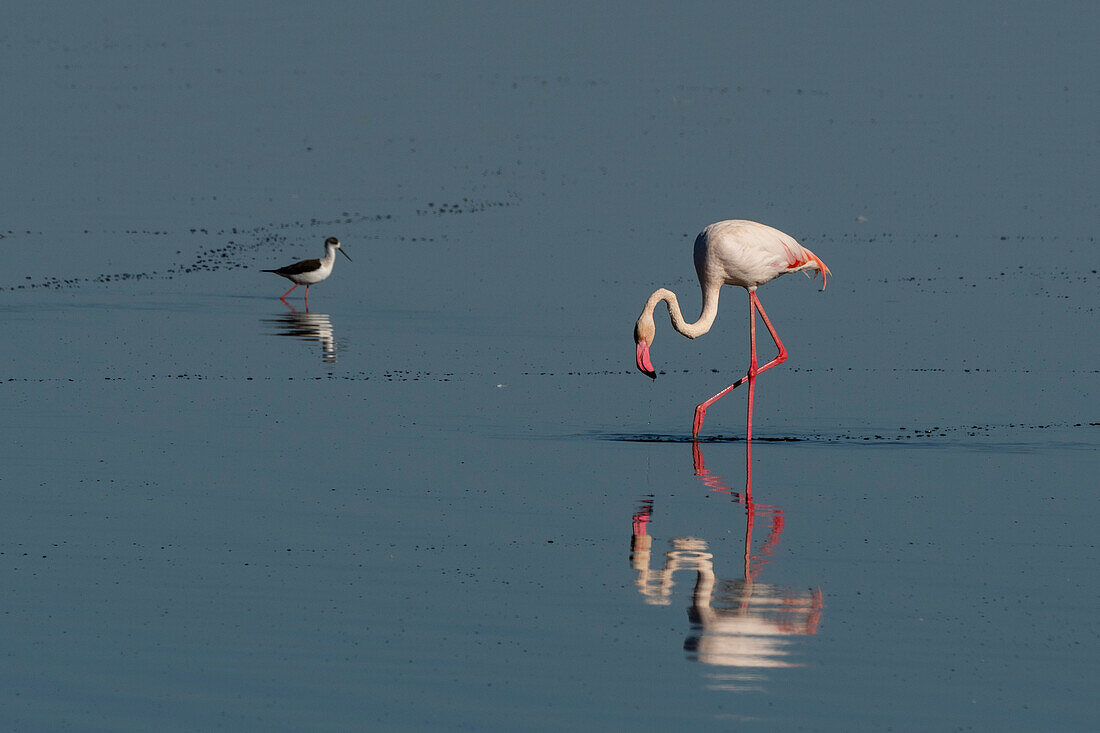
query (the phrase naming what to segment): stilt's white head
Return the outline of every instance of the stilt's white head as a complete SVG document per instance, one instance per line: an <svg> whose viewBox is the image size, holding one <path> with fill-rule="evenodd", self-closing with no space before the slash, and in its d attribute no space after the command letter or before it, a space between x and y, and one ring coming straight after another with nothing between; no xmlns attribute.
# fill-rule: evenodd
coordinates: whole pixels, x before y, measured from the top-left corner
<svg viewBox="0 0 1100 733"><path fill-rule="evenodd" d="M325 242L326 248L330 247L336 249L348 259L351 261L350 257L342 248L341 242L335 237L328 237Z"/></svg>

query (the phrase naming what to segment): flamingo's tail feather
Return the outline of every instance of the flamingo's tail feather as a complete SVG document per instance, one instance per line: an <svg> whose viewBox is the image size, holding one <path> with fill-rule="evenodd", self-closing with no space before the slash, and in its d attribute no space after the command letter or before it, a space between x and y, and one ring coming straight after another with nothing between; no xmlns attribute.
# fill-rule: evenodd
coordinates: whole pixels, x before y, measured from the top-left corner
<svg viewBox="0 0 1100 733"><path fill-rule="evenodd" d="M822 274L822 286L821 290L824 291L827 284L827 276L832 273L822 260L810 250L803 247L804 251L811 261L815 262L817 266L817 270Z"/></svg>

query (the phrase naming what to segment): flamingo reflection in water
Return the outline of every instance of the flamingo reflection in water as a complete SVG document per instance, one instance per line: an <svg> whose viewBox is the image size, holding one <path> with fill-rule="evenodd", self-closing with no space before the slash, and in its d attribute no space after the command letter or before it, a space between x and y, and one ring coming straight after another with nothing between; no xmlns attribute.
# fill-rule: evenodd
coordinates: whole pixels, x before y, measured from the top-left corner
<svg viewBox="0 0 1100 733"><path fill-rule="evenodd" d="M631 565L637 574L635 584L648 605L670 605L675 573L680 570L696 570L696 577L689 617L693 631L683 645L690 658L708 665L733 669L715 675L715 688L742 691L757 689L764 678L758 670L802 666L790 660L795 637L816 634L823 608L823 596L820 588L796 589L757 582L761 570L772 560L785 523L782 509L752 501L751 491L737 493L726 486L720 477L707 470L697 442L693 446L695 476L713 491L730 495L732 501L745 505L746 522L742 573L739 579L718 578L713 557L704 538L674 537L660 570L650 568L652 539L647 530L653 514L653 498L646 497L632 517ZM769 534L757 553L753 553L753 533L756 517L769 520Z"/></svg>
<svg viewBox="0 0 1100 733"><path fill-rule="evenodd" d="M300 312L283 300L289 311L273 318L262 319L264 323L275 325L274 334L307 341L317 340L321 345L322 361L331 364L337 362L337 344L329 315L324 313L311 313L307 305L305 312Z"/></svg>

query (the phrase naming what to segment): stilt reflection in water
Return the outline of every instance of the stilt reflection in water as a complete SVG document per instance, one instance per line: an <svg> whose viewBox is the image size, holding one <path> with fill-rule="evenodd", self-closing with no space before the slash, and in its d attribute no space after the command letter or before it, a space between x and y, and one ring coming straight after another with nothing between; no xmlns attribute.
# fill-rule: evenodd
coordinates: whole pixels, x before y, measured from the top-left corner
<svg viewBox="0 0 1100 733"><path fill-rule="evenodd" d="M316 340L321 343L322 361L326 363L337 363L337 343L329 315L322 313L312 313L307 309L303 312L299 312L287 302L289 311L273 318L263 319L262 323L274 325L276 330L271 334L309 341Z"/></svg>
<svg viewBox="0 0 1100 733"><path fill-rule="evenodd" d="M653 496L643 498L632 518L631 563L636 575L634 583L648 605L670 605L677 570L695 570L696 578L688 615L692 630L683 646L691 660L722 669L711 672L712 688L736 691L763 690L768 679L761 670L803 666L792 659L799 636L816 634L823 610L823 594L819 588L792 588L757 582L762 569L772 561L784 527L784 514L780 508L752 501L751 492L734 492L706 468L698 444L693 445L695 476L713 491L728 494L733 502L744 505L746 520L740 578L726 579L717 576L714 557L705 539L693 537L673 537L660 569L651 568L652 537L648 533L654 510ZM753 531L757 517L768 522L768 535L757 551L753 552Z"/></svg>

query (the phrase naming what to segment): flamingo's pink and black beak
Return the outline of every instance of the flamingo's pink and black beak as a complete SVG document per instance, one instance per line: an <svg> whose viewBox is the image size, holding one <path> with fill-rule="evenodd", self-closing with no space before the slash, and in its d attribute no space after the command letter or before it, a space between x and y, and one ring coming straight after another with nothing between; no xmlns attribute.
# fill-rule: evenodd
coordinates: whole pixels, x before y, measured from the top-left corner
<svg viewBox="0 0 1100 733"><path fill-rule="evenodd" d="M644 374L655 380L657 375L652 365L649 354L649 347L647 341L643 339L636 342L636 360L637 368Z"/></svg>

